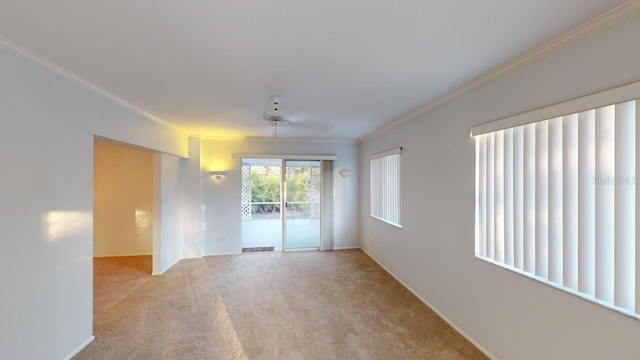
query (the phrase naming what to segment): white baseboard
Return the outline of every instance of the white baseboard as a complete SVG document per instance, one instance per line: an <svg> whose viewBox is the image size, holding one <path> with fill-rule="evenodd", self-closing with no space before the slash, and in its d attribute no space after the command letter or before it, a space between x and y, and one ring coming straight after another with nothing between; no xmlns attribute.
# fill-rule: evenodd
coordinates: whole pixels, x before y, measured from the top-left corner
<svg viewBox="0 0 640 360"><path fill-rule="evenodd" d="M490 359L493 360L497 360L497 358L490 353L483 347L451 321L421 296L389 270L366 250L363 248L361 248L368 256L388 273L395 279L415 296L432 310L448 324L453 328L476 347Z"/></svg>
<svg viewBox="0 0 640 360"><path fill-rule="evenodd" d="M157 275L161 275L163 274L170 269L181 260L182 260L182 258L178 258L165 269L158 273L153 272L152 274L153 276Z"/></svg>
<svg viewBox="0 0 640 360"><path fill-rule="evenodd" d="M333 251L334 250L346 250L361 249L361 247L359 246L346 246L342 247L334 247Z"/></svg>
<svg viewBox="0 0 640 360"><path fill-rule="evenodd" d="M95 338L93 335L91 336L81 344L66 357L65 356L64 360L69 360L73 358L76 355L83 349L91 343Z"/></svg>
<svg viewBox="0 0 640 360"><path fill-rule="evenodd" d="M205 254L201 257L219 256L221 256L238 255L243 254L243 252L230 252L226 253ZM337 247L332 250L346 250L361 249L361 247L359 246L349 246L345 247ZM319 249L312 248L310 249L289 249L284 252L306 251L312 251L317 250ZM274 253L278 253L283 251L273 251ZM248 253L253 253L251 252L245 252Z"/></svg>
<svg viewBox="0 0 640 360"><path fill-rule="evenodd" d="M204 254L203 257L216 256L220 256L237 255L242 254L242 252L231 252L227 253L222 253L208 254Z"/></svg>

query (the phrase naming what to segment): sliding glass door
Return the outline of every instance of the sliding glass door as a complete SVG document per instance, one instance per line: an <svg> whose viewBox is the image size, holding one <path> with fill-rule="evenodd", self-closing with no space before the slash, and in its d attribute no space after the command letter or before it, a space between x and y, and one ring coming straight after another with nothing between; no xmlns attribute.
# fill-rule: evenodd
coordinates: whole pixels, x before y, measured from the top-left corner
<svg viewBox="0 0 640 360"><path fill-rule="evenodd" d="M286 249L297 249L318 248L320 244L321 191L321 180L320 161L312 161L286 160L285 220Z"/></svg>
<svg viewBox="0 0 640 360"><path fill-rule="evenodd" d="M321 194L321 178L320 161L308 161L273 159L242 159L242 184L241 205L242 227L242 252L261 251L274 251L319 248L320 242Z"/></svg>
<svg viewBox="0 0 640 360"><path fill-rule="evenodd" d="M241 205L242 229L242 248L244 252L251 251L282 251L282 229L281 206L282 201L281 192L282 174L281 176L282 159L242 159L242 182Z"/></svg>

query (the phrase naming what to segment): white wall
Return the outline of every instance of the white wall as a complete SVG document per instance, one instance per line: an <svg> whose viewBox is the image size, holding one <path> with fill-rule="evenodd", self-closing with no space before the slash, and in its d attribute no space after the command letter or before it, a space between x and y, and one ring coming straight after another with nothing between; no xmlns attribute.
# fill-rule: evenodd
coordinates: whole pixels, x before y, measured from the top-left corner
<svg viewBox="0 0 640 360"><path fill-rule="evenodd" d="M626 316L474 258L474 142L469 136L471 126L587 94L640 79L640 48L637 43L640 32L640 16L635 16L573 44L529 65L427 112L415 120L395 128L360 145L360 192L362 245L372 256L436 309L498 359L636 359L640 353L640 322ZM369 217L369 165L366 155L403 145L404 229L397 229Z"/></svg>
<svg viewBox="0 0 640 360"><path fill-rule="evenodd" d="M183 258L192 258L202 256L203 250L203 229L204 215L202 210L203 200L203 194L202 190L203 180L201 175L202 159L202 142L200 138L193 137L189 139L189 158L181 160L180 174L182 175L182 210L180 216L180 223L182 224L183 236L181 244L181 252Z"/></svg>
<svg viewBox="0 0 640 360"><path fill-rule="evenodd" d="M153 153L148 151L96 140L94 144L94 164L93 253L95 257L108 256L151 255L153 246Z"/></svg>
<svg viewBox="0 0 640 360"><path fill-rule="evenodd" d="M94 134L164 152L185 156L187 152L187 139L171 130L112 103L85 89L64 80L20 58L0 50L0 123L0 150L2 154L0 186L0 280L2 291L0 298L0 341L1 357L9 359L63 359L89 341L92 335L92 270L93 148Z"/></svg>
<svg viewBox="0 0 640 360"><path fill-rule="evenodd" d="M153 269L153 274L156 275L162 274L178 261L182 256L180 243L182 238L181 229L181 224L177 221L172 221L172 219L180 219L180 178L179 174L180 164L180 158L174 156L163 154L155 154L156 183L155 187L156 195L153 202L156 204L155 217L158 224L155 228L156 232L154 236Z"/></svg>
<svg viewBox="0 0 640 360"><path fill-rule="evenodd" d="M264 154L267 159L269 154L332 155L337 155L337 159L334 163L334 248L359 247L358 224L358 187L357 145L352 143L304 141L295 141L284 139L261 138L241 141L203 140L203 171L227 171L226 176L218 181L204 175L203 191L205 210L204 255L240 253L241 249L241 227L240 204L241 174L240 164L241 160L232 158L232 154ZM342 169L354 170L348 178L341 178L336 172ZM217 241L219 236L224 236L225 240L221 242Z"/></svg>
<svg viewBox="0 0 640 360"><path fill-rule="evenodd" d="M202 256L202 204L200 154L200 138L189 138L189 145L190 157L186 159L166 154L156 154L155 159L156 180L155 189L155 217L158 221L155 227L154 245L153 274L162 274L181 259Z"/></svg>

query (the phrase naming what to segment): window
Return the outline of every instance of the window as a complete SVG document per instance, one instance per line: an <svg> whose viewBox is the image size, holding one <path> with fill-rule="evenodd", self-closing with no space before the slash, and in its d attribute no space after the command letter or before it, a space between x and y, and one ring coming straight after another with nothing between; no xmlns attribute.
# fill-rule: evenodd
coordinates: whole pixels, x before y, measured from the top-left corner
<svg viewBox="0 0 640 360"><path fill-rule="evenodd" d="M640 128L636 123L640 110L640 102L628 97L640 98L640 82L514 117L478 126L472 129L476 145L476 223L475 256L635 317L640 317L640 247L637 227L640 223L640 192L636 191L636 173L640 170L638 152ZM537 117L572 109L576 112L542 121L530 122ZM584 111L585 102L597 106Z"/></svg>
<svg viewBox="0 0 640 360"><path fill-rule="evenodd" d="M400 179L401 165L401 156L402 148L398 148L369 156L370 162L370 202L371 216L375 218L401 228L401 211L400 207L401 185Z"/></svg>

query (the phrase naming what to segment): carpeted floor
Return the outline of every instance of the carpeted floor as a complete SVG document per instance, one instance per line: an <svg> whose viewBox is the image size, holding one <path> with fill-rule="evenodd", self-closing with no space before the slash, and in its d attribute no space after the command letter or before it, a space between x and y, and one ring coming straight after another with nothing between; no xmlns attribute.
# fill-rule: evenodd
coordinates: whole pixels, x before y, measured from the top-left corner
<svg viewBox="0 0 640 360"><path fill-rule="evenodd" d="M162 276L154 276L125 298L94 319L96 340L73 359L365 359L487 359L484 355L449 326L360 250L344 250L331 252L249 253L233 256L223 256L181 261Z"/></svg>
<svg viewBox="0 0 640 360"><path fill-rule="evenodd" d="M94 276L94 302L93 311L95 319L119 302L127 297L147 281L151 279L152 267L152 255L146 256L106 257L94 258L93 266Z"/></svg>

